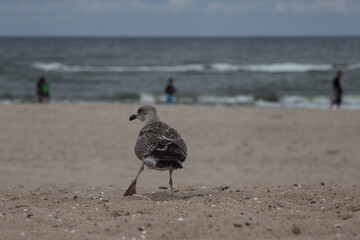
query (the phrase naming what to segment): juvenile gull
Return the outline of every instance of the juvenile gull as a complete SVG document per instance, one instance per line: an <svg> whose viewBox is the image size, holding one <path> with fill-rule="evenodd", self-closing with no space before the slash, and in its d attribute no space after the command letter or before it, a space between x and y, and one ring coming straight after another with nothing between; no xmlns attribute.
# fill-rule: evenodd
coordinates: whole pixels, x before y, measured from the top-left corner
<svg viewBox="0 0 360 240"><path fill-rule="evenodd" d="M186 144L177 131L161 121L155 108L149 105L146 105L139 108L136 114L132 115L129 120L139 119L143 122L135 147L135 154L142 162L139 172L128 188L124 195L125 196L136 194L136 183L138 177L143 170L145 164L148 168L162 171L169 170L170 178L169 182L171 189L171 193L173 196L173 187L172 174L173 170L182 169L182 162L184 162L187 154Z"/></svg>

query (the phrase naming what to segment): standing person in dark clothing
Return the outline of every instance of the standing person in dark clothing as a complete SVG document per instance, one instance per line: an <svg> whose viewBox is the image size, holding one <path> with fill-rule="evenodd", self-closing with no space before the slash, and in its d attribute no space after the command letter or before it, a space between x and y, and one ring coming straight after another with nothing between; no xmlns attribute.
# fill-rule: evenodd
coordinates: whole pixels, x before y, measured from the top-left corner
<svg viewBox="0 0 360 240"><path fill-rule="evenodd" d="M330 109L332 109L333 105L337 105L337 108L340 109L340 106L342 102L342 89L341 85L342 71L338 71L336 76L334 80L333 79L333 84L334 100L333 98L332 102L330 106Z"/></svg>
<svg viewBox="0 0 360 240"><path fill-rule="evenodd" d="M164 91L166 94L166 103L170 104L174 104L174 95L176 92L176 88L174 86L174 80L171 78L170 77L168 84L165 89Z"/></svg>
<svg viewBox="0 0 360 240"><path fill-rule="evenodd" d="M37 83L36 93L37 91L38 101L40 103L48 103L50 100L50 95L49 86L44 77L40 76Z"/></svg>

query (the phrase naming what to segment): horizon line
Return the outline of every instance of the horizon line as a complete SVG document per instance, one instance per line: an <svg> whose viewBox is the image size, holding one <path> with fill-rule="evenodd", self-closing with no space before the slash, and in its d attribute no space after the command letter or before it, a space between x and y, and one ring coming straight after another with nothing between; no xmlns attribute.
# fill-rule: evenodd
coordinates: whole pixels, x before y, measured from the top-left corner
<svg viewBox="0 0 360 240"><path fill-rule="evenodd" d="M4 35L0 34L0 38L342 38L344 37L349 38L353 38L360 37L360 35L358 34L351 35L349 34L335 35L331 34L325 35L305 34L301 35L174 35L116 35L69 35L25 35L27 34L21 35Z"/></svg>

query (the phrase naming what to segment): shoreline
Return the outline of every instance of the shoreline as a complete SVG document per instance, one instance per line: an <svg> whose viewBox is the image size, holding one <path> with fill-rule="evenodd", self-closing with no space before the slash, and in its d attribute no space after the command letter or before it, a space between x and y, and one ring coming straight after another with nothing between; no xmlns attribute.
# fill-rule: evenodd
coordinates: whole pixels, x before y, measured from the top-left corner
<svg viewBox="0 0 360 240"><path fill-rule="evenodd" d="M234 95L230 96L212 95L197 95L192 96L176 96L177 102L175 105L180 105L200 107L202 106L227 107L263 108L288 109L313 109L324 110L329 109L331 101L331 97L325 95L313 96L302 96L292 95L279 97L271 95L267 96L245 95ZM140 94L133 94L137 99L129 98L109 100L56 100L52 100L50 104L117 104L128 105L139 104L143 105L147 104L160 105L166 105L165 100L165 96L162 94L154 94L142 93ZM360 96L356 95L345 95L343 103L340 108L343 110L360 110ZM35 98L32 100L23 100L19 99L5 100L0 100L0 105L27 104L36 104L37 100ZM124 97L128 97L129 95L125 93Z"/></svg>

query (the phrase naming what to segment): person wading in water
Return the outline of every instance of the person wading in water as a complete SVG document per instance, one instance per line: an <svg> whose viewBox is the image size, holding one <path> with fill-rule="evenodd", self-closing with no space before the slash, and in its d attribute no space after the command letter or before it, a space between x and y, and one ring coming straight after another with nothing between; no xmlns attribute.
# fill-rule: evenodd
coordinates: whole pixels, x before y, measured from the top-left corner
<svg viewBox="0 0 360 240"><path fill-rule="evenodd" d="M342 102L342 89L341 85L342 71L338 71L336 76L334 80L333 81L333 89L334 97L330 106L330 109L332 109L333 105L337 105L337 108L340 109L340 106Z"/></svg>
<svg viewBox="0 0 360 240"><path fill-rule="evenodd" d="M174 80L171 78L170 77L168 84L165 89L164 91L166 94L166 103L170 104L174 104L175 103L174 100L174 95L176 92L176 88L174 86Z"/></svg>
<svg viewBox="0 0 360 240"><path fill-rule="evenodd" d="M38 98L38 102L41 103L48 103L50 100L50 95L49 86L44 77L39 77L37 84L37 90L36 90Z"/></svg>

